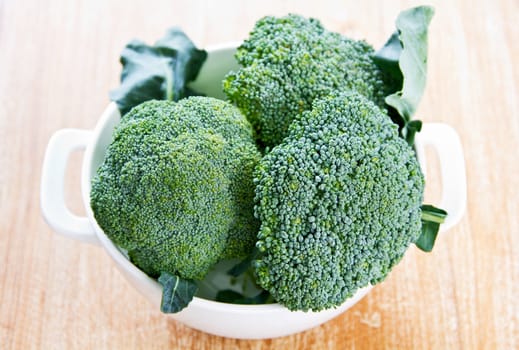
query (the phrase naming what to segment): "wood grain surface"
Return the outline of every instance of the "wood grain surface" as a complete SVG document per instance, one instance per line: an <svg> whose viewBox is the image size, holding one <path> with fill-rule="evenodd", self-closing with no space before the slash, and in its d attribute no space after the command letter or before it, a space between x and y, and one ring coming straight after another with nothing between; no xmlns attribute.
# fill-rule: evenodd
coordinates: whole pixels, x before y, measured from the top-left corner
<svg viewBox="0 0 519 350"><path fill-rule="evenodd" d="M126 42L135 37L153 43L169 26L180 25L199 46L244 39L256 20L266 14L282 15L291 12L319 18L327 28L358 38L363 38L378 48L393 29L397 12L421 2L411 1L291 1L283 0L229 1L16 0L0 0L0 349L410 349L519 349L519 158L519 3L515 0L473 1L430 1L437 11L431 25L428 87L417 116L423 120L449 123L460 133L467 163L468 203L465 216L457 226L439 236L434 252L427 254L412 247L390 276L352 309L320 327L288 337L261 341L232 340L204 334L169 319L155 309L123 279L103 249L55 235L42 218L38 201L43 153L52 133L64 127L91 129L108 102L108 90L117 86L120 72L119 53ZM75 213L82 214L79 186L80 153L73 155L66 176L66 200ZM428 182L427 195L435 201L439 185L437 178Z"/></svg>

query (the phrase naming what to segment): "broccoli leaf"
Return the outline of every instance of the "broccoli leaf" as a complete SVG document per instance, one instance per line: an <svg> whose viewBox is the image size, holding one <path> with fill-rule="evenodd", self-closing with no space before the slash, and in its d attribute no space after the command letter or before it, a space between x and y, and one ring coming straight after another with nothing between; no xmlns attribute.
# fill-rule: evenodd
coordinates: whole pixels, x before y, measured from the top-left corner
<svg viewBox="0 0 519 350"><path fill-rule="evenodd" d="M227 273L229 275L233 277L238 277L250 268L252 260L253 259L249 256L231 268Z"/></svg>
<svg viewBox="0 0 519 350"><path fill-rule="evenodd" d="M426 252L432 251L439 229L441 223L443 223L448 213L445 210L437 208L431 205L421 205L422 213L422 232L421 234L415 243L417 247Z"/></svg>
<svg viewBox="0 0 519 350"><path fill-rule="evenodd" d="M381 69L387 73L395 80L395 84L401 88L403 83L403 79L402 72L399 66L399 60L402 50L402 45L400 41L398 30L391 35L391 36L383 47L376 52L373 58L376 63Z"/></svg>
<svg viewBox="0 0 519 350"><path fill-rule="evenodd" d="M163 291L161 305L161 311L164 313L175 313L180 311L186 307L190 303L198 289L198 286L193 281L181 278L163 271L157 281L163 286Z"/></svg>
<svg viewBox="0 0 519 350"><path fill-rule="evenodd" d="M386 103L396 109L406 120L410 120L413 115L422 96L425 87L427 67L427 42L428 26L433 15L434 11L431 7L421 6L402 12L397 19L396 24L402 49L398 62L403 76L403 86L401 91L386 97Z"/></svg>
<svg viewBox="0 0 519 350"><path fill-rule="evenodd" d="M397 31L393 33L384 46L374 54L373 59L380 68L393 78L395 85L401 87L400 90L386 97L385 101L389 107L389 113L393 121L399 125L401 135L409 145L413 146L416 133L422 129L422 122L418 120L411 120L422 97L425 88L427 69L427 59L428 27L434 13L434 8L427 6L419 6L400 13L396 21ZM422 205L422 232L415 244L421 249L429 253L432 249L440 226L448 212L430 205Z"/></svg>
<svg viewBox="0 0 519 350"><path fill-rule="evenodd" d="M206 51L197 49L188 37L178 28L170 28L165 36L156 42L153 47L137 40L130 41L122 51L120 61L123 66L121 77L121 83L119 87L111 91L110 97L117 105L122 115L126 114L131 108L145 101L153 99L164 100L172 100L176 101L194 93L186 88L188 82L195 80L201 67L207 56Z"/></svg>
<svg viewBox="0 0 519 350"><path fill-rule="evenodd" d="M387 96L385 100L388 105L395 109L397 113L391 113L392 117L401 128L402 135L411 145L414 140L414 134L419 131L421 126L411 120L421 99L425 88L427 69L427 57L428 27L435 10L428 6L420 6L401 12L396 21L397 30L380 50L375 53L374 59L381 69L385 71L396 80L397 85L401 86L401 90Z"/></svg>
<svg viewBox="0 0 519 350"><path fill-rule="evenodd" d="M237 277L239 276L249 269L251 266L252 261L256 259L259 255L259 250L255 247L251 253L247 257L237 264L230 269L227 273L229 275L233 277Z"/></svg>
<svg viewBox="0 0 519 350"><path fill-rule="evenodd" d="M226 289L218 292L216 296L216 301L228 303L239 304L264 304L268 302L271 297L269 292L265 290L261 291L260 293L255 296L251 297L246 297L240 293L230 289Z"/></svg>

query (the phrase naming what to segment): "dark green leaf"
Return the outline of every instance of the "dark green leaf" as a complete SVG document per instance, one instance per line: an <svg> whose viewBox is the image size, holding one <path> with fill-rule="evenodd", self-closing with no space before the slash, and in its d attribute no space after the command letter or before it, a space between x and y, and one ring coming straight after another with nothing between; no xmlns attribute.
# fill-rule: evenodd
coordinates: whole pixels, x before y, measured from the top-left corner
<svg viewBox="0 0 519 350"><path fill-rule="evenodd" d="M163 271L157 281L163 286L163 291L161 305L161 311L165 313L175 313L180 311L186 307L190 303L198 289L197 285L193 281L184 279Z"/></svg>
<svg viewBox="0 0 519 350"><path fill-rule="evenodd" d="M421 207L422 213L422 220L425 220L440 223L440 224L444 222L446 217L447 217L447 212L444 210L427 204L423 204Z"/></svg>
<svg viewBox="0 0 519 350"><path fill-rule="evenodd" d="M133 107L145 101L153 99L176 101L194 92L186 90L186 84L194 80L207 56L206 51L197 49L187 36L178 28L172 28L154 46L150 46L140 41L135 40L130 42L122 52L120 60L123 66L121 77L121 85L110 93L110 99L116 102L122 115L126 113Z"/></svg>
<svg viewBox="0 0 519 350"><path fill-rule="evenodd" d="M413 115L424 92L427 72L427 57L428 27L434 12L433 8L426 6L422 6L403 11L398 17L396 23L402 50L399 56L398 62L403 78L403 83L402 90L386 97L386 103L396 109L405 120L409 121Z"/></svg>
<svg viewBox="0 0 519 350"><path fill-rule="evenodd" d="M399 60L402 50L402 45L400 41L398 31L395 31L390 37L386 43L382 48L377 51L373 57L375 62L381 69L387 73L395 80L395 84L401 88L403 85L403 78L402 73L399 66Z"/></svg>
<svg viewBox="0 0 519 350"><path fill-rule="evenodd" d="M423 251L428 252L432 251L439 229L440 225L434 222L422 222L422 232L419 237L415 244L417 247Z"/></svg>
<svg viewBox="0 0 519 350"><path fill-rule="evenodd" d="M225 289L227 290L222 290L217 293L216 298L215 296L216 301L227 303L235 303L236 300L240 300L244 298L243 294L240 293L230 289Z"/></svg>
<svg viewBox="0 0 519 350"><path fill-rule="evenodd" d="M250 268L252 259L248 258L242 261L234 266L227 272L230 276L234 277L238 277Z"/></svg>
<svg viewBox="0 0 519 350"><path fill-rule="evenodd" d="M239 276L248 270L251 266L252 261L258 257L259 251L257 248L254 248L250 255L248 256L243 260L234 266L227 272L230 276L234 277L238 277Z"/></svg>
<svg viewBox="0 0 519 350"><path fill-rule="evenodd" d="M246 297L242 294L233 290L227 289L218 292L216 296L216 301L235 304L265 304L270 298L270 293L264 290L260 292L260 293L253 297Z"/></svg>
<svg viewBox="0 0 519 350"><path fill-rule="evenodd" d="M443 223L448 213L444 209L437 208L431 205L422 205L422 230L421 234L415 243L417 247L424 251L428 252L432 251L441 223Z"/></svg>
<svg viewBox="0 0 519 350"><path fill-rule="evenodd" d="M399 127L402 135L411 146L414 142L414 136L421 128L421 122L411 120L419 104L425 88L427 69L427 57L428 27L434 12L433 8L426 6L421 6L401 12L396 21L397 31L393 33L386 44L372 56L377 65L394 79L399 91L387 96L385 100L389 108L389 112L392 119Z"/></svg>

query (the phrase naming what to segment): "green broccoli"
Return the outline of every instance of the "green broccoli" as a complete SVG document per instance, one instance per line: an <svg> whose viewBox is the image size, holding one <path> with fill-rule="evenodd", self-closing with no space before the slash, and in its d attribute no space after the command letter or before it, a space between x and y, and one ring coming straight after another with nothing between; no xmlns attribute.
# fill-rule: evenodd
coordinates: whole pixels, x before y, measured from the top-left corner
<svg viewBox="0 0 519 350"><path fill-rule="evenodd" d="M107 151L104 160L92 182L91 203L97 222L111 240L120 247L126 250L132 262L154 278L165 272L190 280L201 280L217 261L228 258L243 258L254 248L259 222L254 218L253 209L254 187L252 173L260 158L260 154L255 145L251 126L237 108L226 102L207 97L191 97L178 102L152 101L142 103L123 116L121 122L114 132L113 140Z"/></svg>
<svg viewBox="0 0 519 350"><path fill-rule="evenodd" d="M385 108L384 97L397 90L390 77L379 68L373 59L374 49L366 42L353 40L336 33L325 30L318 20L305 18L297 15L289 15L281 18L265 17L257 22L248 39L237 49L236 58L242 68L235 72L230 72L222 84L227 97L240 108L254 127L258 138L263 145L272 147L280 143L287 133L290 124L297 114L310 109L315 99L325 97L337 90L354 90L372 100L381 108Z"/></svg>
<svg viewBox="0 0 519 350"><path fill-rule="evenodd" d="M418 238L421 232L421 209L424 181L417 159L412 149L398 134L398 128L380 108L358 93L345 92L314 101L313 110L304 112L293 122L285 139L261 160L255 172L256 196L255 212L261 223L257 245L259 255L253 263L258 283L272 294L275 299L291 310L321 310L339 305L363 286L381 281L402 257L408 246Z"/></svg>

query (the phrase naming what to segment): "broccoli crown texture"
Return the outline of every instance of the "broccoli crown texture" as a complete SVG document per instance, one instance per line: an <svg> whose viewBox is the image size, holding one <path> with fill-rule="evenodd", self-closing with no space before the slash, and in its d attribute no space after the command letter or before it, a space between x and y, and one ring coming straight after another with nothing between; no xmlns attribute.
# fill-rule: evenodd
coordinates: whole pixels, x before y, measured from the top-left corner
<svg viewBox="0 0 519 350"><path fill-rule="evenodd" d="M254 246L259 225L253 214L254 198L254 188L252 174L260 156L253 139L251 126L237 108L226 102L206 97L192 97L175 103L166 101L148 101L134 108L122 118L121 122L114 132L113 140L106 153L104 160L92 182L91 203L97 222L111 240L127 251L133 262L148 274L155 276L164 271L189 279L201 279L218 260L226 258L238 258L246 256Z"/></svg>
<svg viewBox="0 0 519 350"><path fill-rule="evenodd" d="M380 107L384 108L384 98L392 91L389 79L378 67L372 59L373 48L365 42L349 39L339 34L325 30L318 20L305 18L297 15L289 15L281 18L265 17L257 22L249 37L238 49L235 57L242 67L238 71L229 73L223 83L223 88L229 99L239 107L253 125L260 141L267 146L274 146L280 143L287 133L290 124L298 113L311 109L313 100L324 97L337 90L354 90L372 100Z"/></svg>
<svg viewBox="0 0 519 350"><path fill-rule="evenodd" d="M256 193L256 214L261 222L257 245L260 255L254 263L258 283L272 294L276 300L292 310L320 310L339 305L363 286L381 281L401 258L409 245L417 239L421 229L421 210L424 182L415 154L403 139L398 136L397 127L376 105L359 94L350 92L333 95L314 102L313 109L302 113L291 126L287 137L260 161L255 173Z"/></svg>

